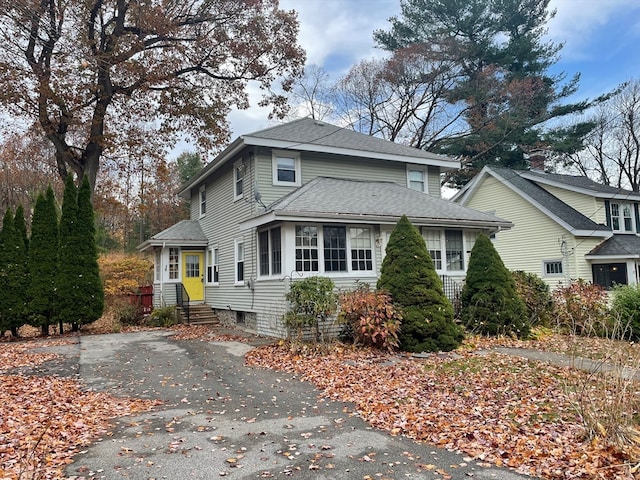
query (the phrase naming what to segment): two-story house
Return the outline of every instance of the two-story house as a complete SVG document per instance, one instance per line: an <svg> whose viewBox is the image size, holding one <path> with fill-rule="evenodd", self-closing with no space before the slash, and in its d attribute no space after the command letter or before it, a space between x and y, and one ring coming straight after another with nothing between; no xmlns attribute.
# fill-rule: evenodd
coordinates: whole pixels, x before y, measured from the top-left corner
<svg viewBox="0 0 640 480"><path fill-rule="evenodd" d="M421 230L439 273L448 280L464 279L470 250L480 232L491 234L511 227L510 222L441 198L440 173L460 166L454 160L314 120L305 118L239 137L181 188L179 195L191 201L191 217L150 238L139 247L143 251L153 251L155 260L154 302L156 306L180 303L183 286L190 301L208 304L225 324L238 323L260 334L281 337L287 335L281 317L288 307L284 297L291 282L307 276L320 275L330 277L338 287L353 287L356 281L376 285L388 237L403 213Z"/></svg>
<svg viewBox="0 0 640 480"><path fill-rule="evenodd" d="M538 275L553 288L579 278L598 284L608 289L615 284L635 284L639 281L640 243L640 218L639 213L640 193L599 184L586 177L547 173L541 170L523 171L487 166L468 184L451 199L462 205L493 213L514 223L514 227L495 236L494 244L506 266L512 270L521 270Z"/></svg>

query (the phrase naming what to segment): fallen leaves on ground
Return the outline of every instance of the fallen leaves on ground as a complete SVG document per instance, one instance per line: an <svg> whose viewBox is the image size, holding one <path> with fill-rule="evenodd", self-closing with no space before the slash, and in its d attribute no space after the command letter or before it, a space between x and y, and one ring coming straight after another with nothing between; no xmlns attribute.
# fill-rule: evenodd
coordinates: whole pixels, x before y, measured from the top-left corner
<svg viewBox="0 0 640 480"><path fill-rule="evenodd" d="M63 478L63 470L80 448L107 432L110 419L117 417L148 410L158 403L146 400L117 398L106 394L83 390L79 382L69 379L7 374L11 369L22 366L31 366L56 358L53 353L35 353L29 350L36 346L52 346L66 344L70 341L64 339L52 341L0 345L0 436L0 479L30 478L51 479Z"/></svg>
<svg viewBox="0 0 640 480"><path fill-rule="evenodd" d="M391 355L338 345L332 351L302 350L287 343L257 348L248 353L245 359L248 365L294 372L314 384L332 399L353 402L359 415L372 425L396 435L403 435L453 451L463 452L476 460L514 469L518 472L549 479L633 479L628 460L621 451L597 441L585 441L583 427L573 408L574 400L565 387L569 376L582 373L494 353L482 355L469 350L450 354L432 355L425 359L400 355Z"/></svg>
<svg viewBox="0 0 640 480"><path fill-rule="evenodd" d="M248 336L244 336L232 333L220 333L221 327L213 325L196 325L180 324L171 327L171 330L177 332L170 337L176 340L190 340L197 339L209 341L234 341L243 343L247 343L251 340Z"/></svg>

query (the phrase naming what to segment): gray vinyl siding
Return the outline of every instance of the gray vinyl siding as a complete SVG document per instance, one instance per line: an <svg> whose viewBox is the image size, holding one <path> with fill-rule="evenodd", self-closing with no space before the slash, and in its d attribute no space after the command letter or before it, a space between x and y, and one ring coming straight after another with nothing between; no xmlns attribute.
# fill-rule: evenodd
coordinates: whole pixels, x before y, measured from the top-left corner
<svg viewBox="0 0 640 480"><path fill-rule="evenodd" d="M244 285L235 285L235 256L236 240L240 239L244 241L245 256L244 281L255 278L256 274L253 269L256 264L250 260L255 256L255 232L248 231L240 232L238 224L253 215L257 207L253 199L254 166L249 156L244 155L225 165L207 184L206 192L207 200L207 213L200 220L202 228L209 241L209 246L217 244L219 251L219 285L205 285L205 302L214 308L248 312L252 311L251 291ZM243 198L234 201L234 162L242 158L244 159L245 171L243 182Z"/></svg>
<svg viewBox="0 0 640 480"><path fill-rule="evenodd" d="M372 181L389 181L403 186L407 185L406 165L398 162L333 155L322 154L311 152L299 152L301 161L301 180L303 184L319 176ZM264 204L269 205L295 189L296 187L273 185L272 160L271 149L260 149L256 156L256 174L257 186ZM428 185L429 193L440 198L440 167L428 167Z"/></svg>

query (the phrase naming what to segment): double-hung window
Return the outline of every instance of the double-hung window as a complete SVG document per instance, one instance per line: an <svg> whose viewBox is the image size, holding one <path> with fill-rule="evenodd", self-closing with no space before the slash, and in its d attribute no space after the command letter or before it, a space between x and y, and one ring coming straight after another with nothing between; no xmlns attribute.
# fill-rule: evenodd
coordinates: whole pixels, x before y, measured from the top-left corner
<svg viewBox="0 0 640 480"><path fill-rule="evenodd" d="M465 265L464 245L463 230L445 230L422 228L422 236L425 241L429 253L433 260L435 269L439 271L453 272L464 271ZM467 245L471 246L477 235L469 233L467 235Z"/></svg>
<svg viewBox="0 0 640 480"><path fill-rule="evenodd" d="M199 192L199 213L200 217L203 217L206 213L206 189L204 185L200 187Z"/></svg>
<svg viewBox="0 0 640 480"><path fill-rule="evenodd" d="M426 229L422 231L422 235L425 241L430 255L434 263L435 270L442 270L442 263L441 230L430 230Z"/></svg>
<svg viewBox="0 0 640 480"><path fill-rule="evenodd" d="M259 271L261 276L280 275L282 271L282 264L281 231L281 227L276 227L269 230L265 230L258 233L258 244L259 266Z"/></svg>
<svg viewBox="0 0 640 480"><path fill-rule="evenodd" d="M301 186L301 179L300 158L299 154L285 151L274 151L272 155L273 185L296 186Z"/></svg>
<svg viewBox="0 0 640 480"><path fill-rule="evenodd" d="M234 200L237 200L243 198L244 188L244 180L245 168L244 164L240 161L239 161L234 164Z"/></svg>
<svg viewBox="0 0 640 480"><path fill-rule="evenodd" d="M350 230L351 267L352 271L373 271L373 255L371 235L369 228L355 227L351 227Z"/></svg>
<svg viewBox="0 0 640 480"><path fill-rule="evenodd" d="M427 172L425 167L415 166L409 166L407 169L407 185L410 189L425 193L427 193Z"/></svg>
<svg viewBox="0 0 640 480"><path fill-rule="evenodd" d="M243 240L235 240L235 284L244 284L244 277L245 273L244 268L245 259L244 242Z"/></svg>
<svg viewBox="0 0 640 480"><path fill-rule="evenodd" d="M208 252L207 267L207 283L214 284L219 284L219 250L217 246L215 246L210 248Z"/></svg>
<svg viewBox="0 0 640 480"><path fill-rule="evenodd" d="M318 247L318 229L316 226L304 225L296 225L295 230L295 243L296 271L301 272L319 272Z"/></svg>
<svg viewBox="0 0 640 480"><path fill-rule="evenodd" d="M460 271L464 270L464 252L462 231L458 230L445 230L445 238L446 260L447 271Z"/></svg>
<svg viewBox="0 0 640 480"><path fill-rule="evenodd" d="M635 232L634 228L633 209L631 204L627 203L612 203L610 204L611 226L613 231L618 232Z"/></svg>
<svg viewBox="0 0 640 480"><path fill-rule="evenodd" d="M171 280L175 280L179 278L179 249L175 247L169 247L169 279Z"/></svg>

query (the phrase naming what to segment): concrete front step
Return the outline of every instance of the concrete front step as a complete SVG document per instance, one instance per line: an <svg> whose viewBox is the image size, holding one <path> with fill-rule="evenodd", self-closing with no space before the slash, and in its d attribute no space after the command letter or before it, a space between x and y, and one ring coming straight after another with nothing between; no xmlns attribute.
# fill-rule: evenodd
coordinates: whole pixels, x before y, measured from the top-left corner
<svg viewBox="0 0 640 480"><path fill-rule="evenodd" d="M187 321L186 313L184 309L179 308L180 316L183 323L194 324L202 324L219 325L220 322L217 316L213 311L210 306L201 304L202 305L193 305L189 306L189 318Z"/></svg>

